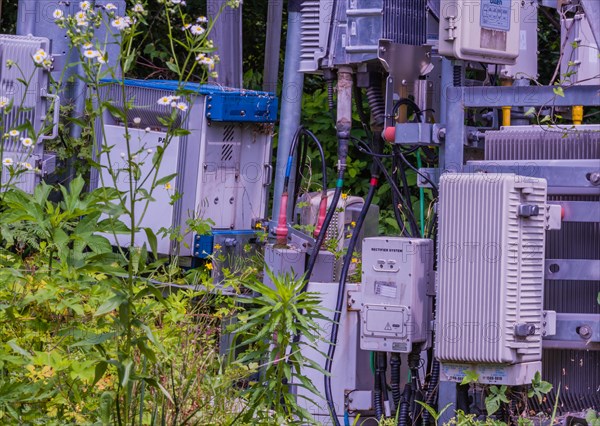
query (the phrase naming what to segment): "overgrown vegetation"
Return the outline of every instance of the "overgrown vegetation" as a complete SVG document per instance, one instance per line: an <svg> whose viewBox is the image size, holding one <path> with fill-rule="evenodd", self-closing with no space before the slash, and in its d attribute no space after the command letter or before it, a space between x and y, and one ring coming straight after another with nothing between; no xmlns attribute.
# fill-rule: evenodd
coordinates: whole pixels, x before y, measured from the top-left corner
<svg viewBox="0 0 600 426"><path fill-rule="evenodd" d="M165 30L160 55L179 88L173 96L154 100L168 112L160 121L168 136L156 147L139 142L129 100L121 107L97 96L106 79L129 74L141 54L154 55L147 47L141 52L140 44L149 33L149 11L143 3L135 3L121 16L111 3L98 8L88 1L79 2L80 10L71 17L59 4L51 22L64 30L79 57L88 96L84 118L69 119L68 125L85 128L79 141L92 151L82 156L98 173L100 185L90 191L83 176L73 179L67 186L39 184L31 195L19 189L20 183L40 170L27 162L40 138L50 127L26 120L16 125L4 121L9 114L26 112L22 99L3 97L0 104L0 154L4 157L0 196L0 322L0 423L5 424L90 424L107 425L242 424L295 422L300 412L284 380L294 378L313 390L312 384L298 375L299 367L307 364L293 339L300 332L314 342L318 333L318 298L310 293L297 294L300 281L272 276L277 293L261 285L259 268L252 262L224 271L225 278L217 289L212 278L213 264L222 260L218 251L203 265L187 271L178 268L176 260L158 256L156 230L141 226L157 191L168 191L173 202L180 195L170 189L174 176L161 174L163 154L173 139L190 133L178 125L191 111L191 93L185 86L188 81L202 82L215 72L214 48L208 36L215 21L187 14L180 1L171 0L150 6ZM114 143L96 128L103 125L105 111L123 123L126 152L114 152ZM245 338L231 354L219 341L229 332L224 326L235 313L240 319L236 332ZM47 52L40 50L31 59L36 71L53 66ZM210 220L192 216L186 225L201 234L210 231ZM2 58L23 75L19 81L26 89L32 77L23 73L21 64ZM184 244L179 233L187 230L163 229L163 233L179 244ZM122 247L112 247L107 236L115 240L119 234L129 242ZM118 43L121 56L108 57L108 46ZM108 37L100 41L94 34L101 26L107 28ZM276 386L276 393L266 392L257 378ZM66 158L82 148L75 144L63 150ZM54 92L64 87L59 80L52 85ZM21 149L3 152L5 147L16 145ZM116 80L125 99L125 84ZM143 244L138 243L140 233L146 237ZM225 7L239 7L232 0ZM281 357L268 359L268 352ZM310 422L310 413L302 416Z"/></svg>
<svg viewBox="0 0 600 426"><path fill-rule="evenodd" d="M313 349L321 333L317 322L325 320L316 294L301 292L303 281L270 275L271 288L262 283L260 258L225 272L224 284L216 288L211 277L213 265L222 260L218 251L204 264L193 270L180 270L175 259L159 258L155 230L140 227L155 192L169 189L174 176L160 173L164 151L174 138L188 132L178 127L181 118L191 113L191 92L185 89L185 82L205 82L217 61L209 35L213 22L183 10L180 1L169 0L149 4L133 3L125 15L119 16L108 7L95 10L87 0L80 3L82 15L68 16L58 7L54 23L68 32L72 47L78 51L90 97L83 119L68 118L71 106L64 107L60 140L53 146L61 159L84 159L84 177L91 167L105 172L100 188L88 191L86 178L79 176L65 186L41 184L29 195L16 187L22 178L39 171L23 157L4 160L0 192L0 424L99 424L171 425L176 424L289 424L314 422L291 393L290 383L316 393L314 385L300 373L302 368L322 369L303 356L303 348ZM169 135L160 149L135 148L128 102L123 110L95 96L106 77L117 77L117 69L128 75L174 78L180 86L173 98L155 100L171 113L163 123ZM303 100L304 122L321 138L329 164L334 165L335 136L333 119L327 113L327 93L308 84L312 93ZM22 144L28 154L48 126L37 130L31 121L8 129L4 120L10 111L25 111L19 99L0 100L0 157L7 142ZM369 172L365 154L355 149L348 160L347 184L357 195L367 192ZM128 152L114 153L111 140L97 140L104 111L123 121ZM309 150L303 191L318 191L321 174L335 175L333 169L318 170L317 151ZM428 226L433 196L415 190L409 194L420 226ZM508 402L506 386L487 388L486 408L491 416ZM453 425L498 425L502 422L492 419L481 420L458 411ZM390 209L382 211L381 232L399 234L400 226ZM15 2L4 0L2 28L10 33L14 28ZM537 375L527 396L541 398L552 387ZM209 221L193 216L187 224L199 234L211 231ZM387 207L391 201L388 187L380 187L373 202ZM127 235L130 249L112 247L107 236ZM107 43L118 43L123 54L118 58L106 57ZM235 333L233 351L225 351L220 341L226 333ZM95 40L93 33L100 25L109 28L109 40ZM182 245L181 230L163 229L163 233ZM40 67L49 67L46 51L31 59ZM80 139L67 136L70 125L84 128ZM258 86L261 73L247 73L248 84ZM407 170L407 185L416 189L416 173ZM131 184L125 192L114 189L123 179ZM148 243L135 245L137 233L143 232ZM418 151L405 154L409 162L417 164ZM590 424L600 423L595 412L587 413ZM261 52L253 52L249 60L262 63ZM359 129L353 136L363 140L367 132ZM425 406L436 421L439 413ZM145 163L152 165L148 173L141 172ZM152 182L150 191L142 187L146 181ZM238 322L226 328L234 315ZM24 87L31 77L22 75ZM362 128L358 115L354 128ZM531 424L519 419L519 425Z"/></svg>

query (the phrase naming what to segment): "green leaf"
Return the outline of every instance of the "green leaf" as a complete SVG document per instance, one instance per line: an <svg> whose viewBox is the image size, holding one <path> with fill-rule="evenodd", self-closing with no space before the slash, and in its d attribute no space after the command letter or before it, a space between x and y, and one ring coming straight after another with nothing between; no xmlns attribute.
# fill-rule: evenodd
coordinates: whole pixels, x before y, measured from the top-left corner
<svg viewBox="0 0 600 426"><path fill-rule="evenodd" d="M161 185L163 185L173 180L177 175L177 173L173 173L157 180L155 186L157 187Z"/></svg>
<svg viewBox="0 0 600 426"><path fill-rule="evenodd" d="M104 375L107 369L108 365L109 364L105 361L101 361L96 364L95 371L94 382L93 380L92 386L96 384Z"/></svg>
<svg viewBox="0 0 600 426"><path fill-rule="evenodd" d="M476 371L472 370L464 370L465 375L462 380L460 384L464 385L477 382L479 379L479 375Z"/></svg>
<svg viewBox="0 0 600 426"><path fill-rule="evenodd" d="M564 97L564 91L562 87L560 86L558 86L553 88L553 91L557 96Z"/></svg>
<svg viewBox="0 0 600 426"><path fill-rule="evenodd" d="M174 62L168 61L165 63L169 69L170 70L176 74L180 75L178 67Z"/></svg>
<svg viewBox="0 0 600 426"><path fill-rule="evenodd" d="M489 397L485 399L485 404L488 416L494 414L500 407L500 401L495 397Z"/></svg>
<svg viewBox="0 0 600 426"><path fill-rule="evenodd" d="M86 339L76 342L69 347L72 347L92 346L95 345L100 344L115 337L118 334L115 332L109 332L105 333L97 334Z"/></svg>
<svg viewBox="0 0 600 426"><path fill-rule="evenodd" d="M10 347L16 352L28 358L31 358L31 354L17 344L15 340L10 340L12 341L7 342Z"/></svg>
<svg viewBox="0 0 600 426"><path fill-rule="evenodd" d="M424 402L417 400L414 401L417 403L427 410L429 413L434 419L436 421L439 415L434 408L430 406ZM451 404L452 403L448 404L451 405Z"/></svg>
<svg viewBox="0 0 600 426"><path fill-rule="evenodd" d="M121 295L116 295L104 302L97 310L93 316L100 316L108 313L113 311L119 307L122 303L126 301L125 297Z"/></svg>
<svg viewBox="0 0 600 426"><path fill-rule="evenodd" d="M172 397L168 391L156 380L152 378L144 378L143 380L151 386L160 390L167 398L171 403L175 404L175 403Z"/></svg>
<svg viewBox="0 0 600 426"><path fill-rule="evenodd" d="M155 234L151 228L147 226L144 230L149 244L153 255L155 259L158 257L157 250L157 238Z"/></svg>
<svg viewBox="0 0 600 426"><path fill-rule="evenodd" d="M134 363L131 359L126 359L123 363L123 378L122 376L121 386L125 388L128 384L130 379L131 374Z"/></svg>

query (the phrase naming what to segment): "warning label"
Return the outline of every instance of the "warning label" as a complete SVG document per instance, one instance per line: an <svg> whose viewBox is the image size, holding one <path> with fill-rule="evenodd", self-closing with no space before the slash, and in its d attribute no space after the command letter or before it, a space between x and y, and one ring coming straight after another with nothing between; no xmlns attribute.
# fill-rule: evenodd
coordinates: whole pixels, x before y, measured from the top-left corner
<svg viewBox="0 0 600 426"><path fill-rule="evenodd" d="M392 282L384 281L374 281L374 293L381 296L391 298L396 298L397 292L397 287L396 283Z"/></svg>

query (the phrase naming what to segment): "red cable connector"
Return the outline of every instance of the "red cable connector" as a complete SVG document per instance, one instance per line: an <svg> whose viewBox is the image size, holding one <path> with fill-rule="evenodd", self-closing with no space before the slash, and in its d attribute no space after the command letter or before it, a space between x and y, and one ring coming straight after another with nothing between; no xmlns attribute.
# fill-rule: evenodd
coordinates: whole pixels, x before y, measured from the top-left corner
<svg viewBox="0 0 600 426"><path fill-rule="evenodd" d="M319 207L319 212L317 224L313 234L315 238L316 237L320 234L326 215L327 211L327 205L328 197L326 192L322 195Z"/></svg>
<svg viewBox="0 0 600 426"><path fill-rule="evenodd" d="M382 134L383 139L387 142L390 143L394 143L395 141L395 134L396 128L393 126L388 126L390 127L386 127Z"/></svg>
<svg viewBox="0 0 600 426"><path fill-rule="evenodd" d="M276 237L278 245L286 245L287 243L288 228L287 225L287 210L288 196L287 192L284 192L281 197L278 224L275 230Z"/></svg>

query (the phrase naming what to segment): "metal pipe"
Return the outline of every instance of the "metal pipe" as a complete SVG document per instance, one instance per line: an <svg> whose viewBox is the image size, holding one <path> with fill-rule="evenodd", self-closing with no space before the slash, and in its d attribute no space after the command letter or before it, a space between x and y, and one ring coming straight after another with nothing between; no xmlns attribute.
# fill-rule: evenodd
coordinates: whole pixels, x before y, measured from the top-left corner
<svg viewBox="0 0 600 426"><path fill-rule="evenodd" d="M574 125L581 125L583 121L584 110L583 106L579 105L577 105L572 107L572 120Z"/></svg>
<svg viewBox="0 0 600 426"><path fill-rule="evenodd" d="M338 90L337 99L337 117L336 126L338 141L338 174L342 174L346 167L346 160L348 152L348 147L352 122L352 91L353 85L352 68L348 66L341 66L338 71L338 81L337 86Z"/></svg>
<svg viewBox="0 0 600 426"><path fill-rule="evenodd" d="M267 30L266 34L264 67L263 78L263 90L269 92L275 92L277 88L280 54L280 49L282 22L283 1L269 1L268 4Z"/></svg>
<svg viewBox="0 0 600 426"><path fill-rule="evenodd" d="M225 6L228 0L207 0L207 15L214 19L223 6L224 8L216 23L210 35L216 48L216 53L220 58L220 65L218 64L216 69L217 73L217 77L211 80L223 85L237 88L241 88L243 84L242 55L242 1L237 9Z"/></svg>
<svg viewBox="0 0 600 426"><path fill-rule="evenodd" d="M510 126L511 124L511 106L502 106L502 126ZM501 82L501 86L503 87L507 87L512 86L514 80L510 79L502 79Z"/></svg>
<svg viewBox="0 0 600 426"><path fill-rule="evenodd" d="M276 220L279 215L280 205L288 154L296 130L300 124L302 95L304 80L304 75L299 72L301 43L300 8L301 0L289 0L288 5L288 21L283 83L281 98L281 108L280 131L278 141L274 186L274 199L271 217L273 226L276 226ZM294 175L293 171L290 175L290 187L294 187ZM294 202L288 203L288 213Z"/></svg>

